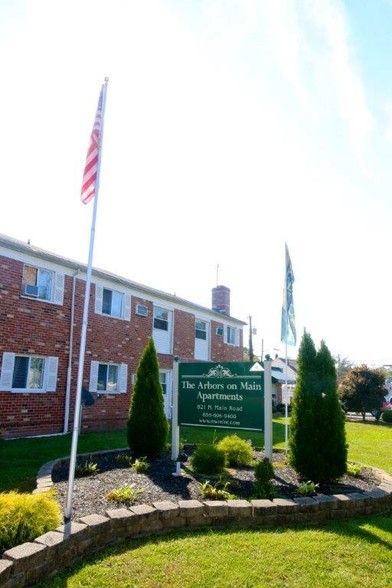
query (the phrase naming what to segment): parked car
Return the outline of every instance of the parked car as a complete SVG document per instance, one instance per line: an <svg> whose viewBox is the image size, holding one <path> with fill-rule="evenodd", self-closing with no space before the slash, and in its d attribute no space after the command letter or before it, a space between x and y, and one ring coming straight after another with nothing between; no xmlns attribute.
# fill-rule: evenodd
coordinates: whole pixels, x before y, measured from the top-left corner
<svg viewBox="0 0 392 588"><path fill-rule="evenodd" d="M281 404L277 404L274 408L274 410L283 414L285 414L285 404L283 403L279 403ZM289 403L288 408L288 414L291 414L291 406Z"/></svg>
<svg viewBox="0 0 392 588"><path fill-rule="evenodd" d="M392 398L391 400L385 401L382 406L382 408L371 411L372 416L374 416L378 422L379 418L380 419L382 413L389 410L392 410Z"/></svg>

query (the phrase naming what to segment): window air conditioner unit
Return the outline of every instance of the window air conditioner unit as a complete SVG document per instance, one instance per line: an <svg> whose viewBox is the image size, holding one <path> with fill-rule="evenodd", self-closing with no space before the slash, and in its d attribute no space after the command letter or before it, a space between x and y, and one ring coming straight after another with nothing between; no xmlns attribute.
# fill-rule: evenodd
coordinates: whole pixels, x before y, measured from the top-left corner
<svg viewBox="0 0 392 588"><path fill-rule="evenodd" d="M219 336L223 336L224 332L224 331L223 327L217 327L216 330L216 335Z"/></svg>
<svg viewBox="0 0 392 588"><path fill-rule="evenodd" d="M140 316L148 316L148 310L147 306L141 304L137 304L136 307L136 314Z"/></svg>
<svg viewBox="0 0 392 588"><path fill-rule="evenodd" d="M39 295L39 290L38 286L29 284L24 284L22 290L22 294L26 296L33 297L37 298Z"/></svg>

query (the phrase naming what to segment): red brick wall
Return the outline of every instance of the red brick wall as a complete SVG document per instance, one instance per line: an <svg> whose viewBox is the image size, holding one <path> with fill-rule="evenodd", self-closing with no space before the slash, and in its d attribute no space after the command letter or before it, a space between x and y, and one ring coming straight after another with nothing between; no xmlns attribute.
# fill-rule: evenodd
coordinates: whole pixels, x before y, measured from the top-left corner
<svg viewBox="0 0 392 588"><path fill-rule="evenodd" d="M71 293L71 278L66 280L64 306L60 306L20 297L21 289L23 264L18 261L2 257L0 263L0 309L1 314L0 327L0 361L4 351L59 357L58 382L57 392L39 393L13 393L0 391L0 436L9 437L61 432L63 428L62 420L63 416L67 361L69 350L69 313L68 309Z"/></svg>
<svg viewBox="0 0 392 588"><path fill-rule="evenodd" d="M174 314L174 355L178 356L181 361L187 361L194 360L195 340L195 316L180 310L176 310ZM171 361L171 365L166 367L172 367L172 358Z"/></svg>
<svg viewBox="0 0 392 588"><path fill-rule="evenodd" d="M211 361L215 362L216 361L228 362L235 361L243 361L242 335L241 333L240 347L224 344L224 336L216 335L216 329L223 326L223 324L218 322L212 321L211 324Z"/></svg>
<svg viewBox="0 0 392 588"><path fill-rule="evenodd" d="M22 278L23 263L0 256L0 362L4 352L55 356L59 357L57 388L55 392L37 393L14 393L0 390L0 437L14 437L62 432L64 427L64 413L70 346L70 326L73 280L71 276L65 276L64 306L20 297ZM148 339L152 335L153 305L150 301L132 296L131 321L94 314L95 287L92 283L90 295L88 328L86 342L83 384L88 390L91 360L106 362L123 363L128 364L127 394L93 394L95 405L82 408L82 432L125 427L132 389L132 374L136 373L139 361ZM73 429L74 411L85 288L85 282L77 278L76 287L69 429ZM193 314L179 310L174 311L174 355L178 355L181 360L194 358L195 318ZM222 337L216 336L216 327L222 325L213 321L211 327L211 361L242 361L242 341L240 347L225 345ZM158 354L158 358L161 369L172 369L173 355ZM135 310L138 303L148 306L148 317L137 316Z"/></svg>

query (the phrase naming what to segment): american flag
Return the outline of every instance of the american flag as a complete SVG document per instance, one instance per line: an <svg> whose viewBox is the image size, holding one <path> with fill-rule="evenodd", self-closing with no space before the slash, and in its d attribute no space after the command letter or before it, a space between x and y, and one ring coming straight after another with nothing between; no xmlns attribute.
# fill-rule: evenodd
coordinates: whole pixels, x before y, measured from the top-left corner
<svg viewBox="0 0 392 588"><path fill-rule="evenodd" d="M103 98L105 86L103 84L100 94L95 119L90 138L90 142L87 154L85 167L83 177L83 181L81 193L81 201L85 204L89 203L95 196L98 172L98 167L101 143L101 139L103 119Z"/></svg>

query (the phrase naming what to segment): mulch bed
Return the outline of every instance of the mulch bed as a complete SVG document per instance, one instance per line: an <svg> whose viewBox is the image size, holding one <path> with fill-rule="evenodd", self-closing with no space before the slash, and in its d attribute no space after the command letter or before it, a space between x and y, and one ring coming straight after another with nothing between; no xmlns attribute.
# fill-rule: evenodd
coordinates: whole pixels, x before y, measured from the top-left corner
<svg viewBox="0 0 392 588"><path fill-rule="evenodd" d="M166 453L160 457L150 460L150 466L146 473L137 473L126 463L117 462L116 458L119 454L130 455L129 451L124 450L92 455L88 460L97 464L99 472L92 475L80 477L76 476L72 500L72 519L77 520L89 514L104 514L107 510L131 505L117 503L107 499L106 495L111 491L125 485L135 484L135 488L139 488L143 490L131 504L151 504L158 501L169 500L173 502L192 499L201 500L205 499L201 491L201 483L207 479L194 476L188 466L193 447L186 447L184 459L188 457L188 461L182 464L180 476L176 476L176 465L171 459L170 453ZM372 490L378 486L379 482L374 476L371 469L363 468L360 477L344 476L335 484L328 486L320 486L317 491L321 494L344 494ZM296 473L286 462L284 453L273 452L274 475L273 483L276 487L279 497L292 498L299 495L296 491L300 482ZM254 469L250 467L228 470L230 485L228 490L238 498L249 499L254 498ZM68 488L69 460L64 460L54 466L52 474L53 483L61 506L65 505ZM263 452L255 451L254 457L261 460L264 456ZM85 457L77 463L86 463ZM217 482L210 477L212 483Z"/></svg>

